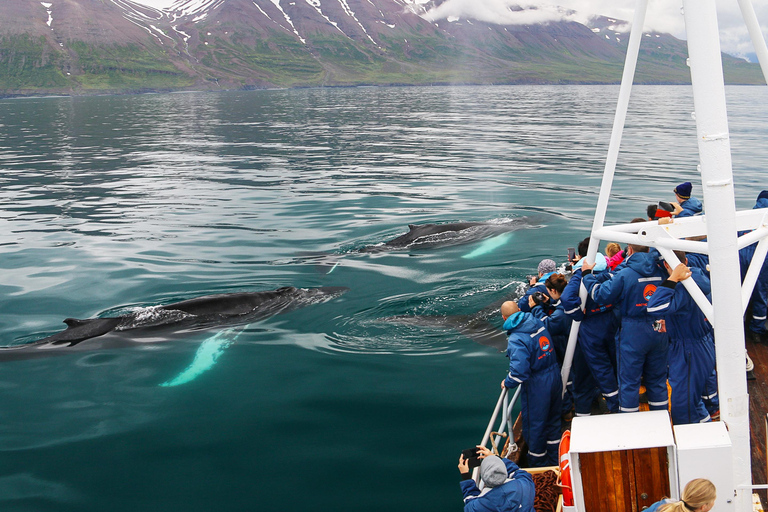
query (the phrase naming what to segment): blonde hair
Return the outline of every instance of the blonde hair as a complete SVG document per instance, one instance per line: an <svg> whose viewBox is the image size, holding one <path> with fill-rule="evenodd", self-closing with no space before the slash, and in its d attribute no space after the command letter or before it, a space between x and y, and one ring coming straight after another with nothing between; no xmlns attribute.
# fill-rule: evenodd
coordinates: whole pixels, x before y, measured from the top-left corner
<svg viewBox="0 0 768 512"><path fill-rule="evenodd" d="M681 496L683 500L660 506L658 512L691 512L716 501L716 489L713 483L706 479L694 479L687 483Z"/></svg>
<svg viewBox="0 0 768 512"><path fill-rule="evenodd" d="M616 254L621 251L621 246L617 243L614 242L607 244L605 251L607 256L610 257L614 256Z"/></svg>

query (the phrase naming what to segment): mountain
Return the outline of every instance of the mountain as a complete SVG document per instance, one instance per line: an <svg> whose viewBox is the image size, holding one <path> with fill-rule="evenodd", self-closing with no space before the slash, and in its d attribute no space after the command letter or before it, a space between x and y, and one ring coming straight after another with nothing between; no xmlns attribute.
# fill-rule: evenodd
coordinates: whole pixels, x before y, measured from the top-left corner
<svg viewBox="0 0 768 512"><path fill-rule="evenodd" d="M380 84L551 83L614 83L620 80L628 34L622 31L620 21L595 16L589 26L567 21L525 25L505 25L453 18L430 21L428 10L442 3L438 0L418 4L410 0L178 0L169 9L159 10L127 0L0 0L0 95L30 94L235 89L248 88ZM689 83L686 43L667 34L645 33L636 81L647 83ZM738 83L764 83L758 66L723 54L727 80Z"/></svg>

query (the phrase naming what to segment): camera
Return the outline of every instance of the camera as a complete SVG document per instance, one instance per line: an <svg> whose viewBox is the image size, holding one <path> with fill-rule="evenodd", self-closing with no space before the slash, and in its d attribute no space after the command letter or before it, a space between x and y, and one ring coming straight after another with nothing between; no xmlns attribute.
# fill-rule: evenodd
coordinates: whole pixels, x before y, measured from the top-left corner
<svg viewBox="0 0 768 512"><path fill-rule="evenodd" d="M542 292L538 291L535 291L531 296L534 302L538 305L542 305L546 303L548 298L548 296Z"/></svg>
<svg viewBox="0 0 768 512"><path fill-rule="evenodd" d="M461 451L463 456L468 462L468 466L470 470L481 465L481 460L478 456L478 451L476 447L472 448Z"/></svg>

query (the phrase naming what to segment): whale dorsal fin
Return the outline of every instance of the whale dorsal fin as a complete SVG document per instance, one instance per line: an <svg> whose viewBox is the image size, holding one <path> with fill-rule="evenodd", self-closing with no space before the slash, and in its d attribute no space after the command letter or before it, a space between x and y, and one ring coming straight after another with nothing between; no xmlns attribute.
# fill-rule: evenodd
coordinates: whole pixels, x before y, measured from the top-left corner
<svg viewBox="0 0 768 512"><path fill-rule="evenodd" d="M409 224L408 226L410 231L412 231L417 227L419 226L413 224Z"/></svg>
<svg viewBox="0 0 768 512"><path fill-rule="evenodd" d="M67 318L62 322L65 323L68 327L72 328L84 325L90 322L91 322L91 320L87 320L72 318Z"/></svg>

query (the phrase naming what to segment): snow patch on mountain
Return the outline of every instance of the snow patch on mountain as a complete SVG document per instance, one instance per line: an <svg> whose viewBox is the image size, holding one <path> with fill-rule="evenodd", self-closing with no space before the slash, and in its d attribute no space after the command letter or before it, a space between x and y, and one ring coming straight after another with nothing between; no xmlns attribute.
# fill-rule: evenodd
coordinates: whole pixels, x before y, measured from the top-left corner
<svg viewBox="0 0 768 512"><path fill-rule="evenodd" d="M51 27L53 19L52 12L51 7L52 9L52 3L43 2L39 2L45 7L48 15L48 19L46 23L49 27Z"/></svg>
<svg viewBox="0 0 768 512"><path fill-rule="evenodd" d="M355 15L354 10L353 12L346 0L339 0L339 2L342 7L347 15L354 19L355 21L365 34L368 38L374 45L378 46L378 44L370 35L363 25L358 19Z"/></svg>
<svg viewBox="0 0 768 512"><path fill-rule="evenodd" d="M306 0L307 4L313 7L328 23L332 25L343 34L348 37L338 26L337 22L332 21L328 16L323 13L321 4L320 0Z"/></svg>
<svg viewBox="0 0 768 512"><path fill-rule="evenodd" d="M306 45L306 40L301 37L288 14L284 11L280 4L280 0L271 0L274 5L281 11L286 20L290 25L292 27L293 31L302 43Z"/></svg>
<svg viewBox="0 0 768 512"><path fill-rule="evenodd" d="M220 6L224 3L224 0L178 0L170 6L169 10L182 16L195 16L192 22L197 22L207 17L208 13Z"/></svg>

